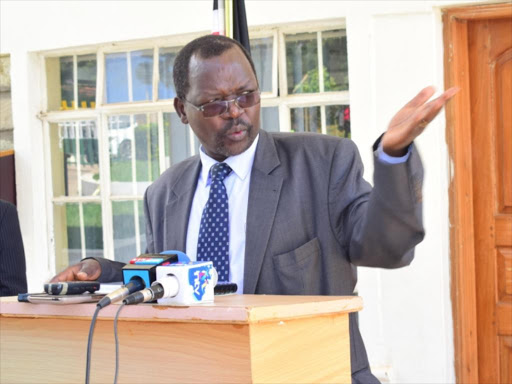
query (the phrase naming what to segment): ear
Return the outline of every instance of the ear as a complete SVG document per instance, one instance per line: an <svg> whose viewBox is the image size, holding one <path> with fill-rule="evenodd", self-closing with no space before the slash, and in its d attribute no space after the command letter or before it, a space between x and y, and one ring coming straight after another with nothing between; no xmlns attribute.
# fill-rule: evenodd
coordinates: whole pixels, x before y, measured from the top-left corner
<svg viewBox="0 0 512 384"><path fill-rule="evenodd" d="M174 105L175 109L183 124L188 124L188 118L187 118L185 110L183 101L180 98L176 97L174 99Z"/></svg>

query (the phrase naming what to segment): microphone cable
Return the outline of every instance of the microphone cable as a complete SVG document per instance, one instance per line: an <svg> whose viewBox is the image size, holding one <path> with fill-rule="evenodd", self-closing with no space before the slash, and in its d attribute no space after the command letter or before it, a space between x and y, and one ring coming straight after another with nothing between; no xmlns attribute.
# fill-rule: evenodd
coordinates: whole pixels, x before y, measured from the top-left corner
<svg viewBox="0 0 512 384"><path fill-rule="evenodd" d="M96 309L92 318L90 327L89 332L87 348L86 369L85 384L89 384L90 380L90 372L91 352L93 335L97 317L100 310L101 310L101 306L96 306Z"/></svg>
<svg viewBox="0 0 512 384"><path fill-rule="evenodd" d="M117 384L118 377L119 363L119 350L118 329L118 318L120 313L122 309L126 304L124 303L125 302L121 303L119 308L116 313L114 320L114 326L115 348L115 371L114 384Z"/></svg>

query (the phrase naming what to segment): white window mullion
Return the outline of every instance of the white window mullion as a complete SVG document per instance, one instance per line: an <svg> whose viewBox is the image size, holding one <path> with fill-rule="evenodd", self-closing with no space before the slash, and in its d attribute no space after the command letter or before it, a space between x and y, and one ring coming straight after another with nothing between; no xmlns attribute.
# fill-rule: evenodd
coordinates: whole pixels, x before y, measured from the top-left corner
<svg viewBox="0 0 512 384"><path fill-rule="evenodd" d="M164 129L163 112L159 111L157 117L158 115L158 138L159 158L160 174L161 174L166 170L165 155L165 136Z"/></svg>
<svg viewBox="0 0 512 384"><path fill-rule="evenodd" d="M284 34L280 31L278 40L279 44L279 66L278 64L279 70L279 93L281 97L288 95L287 80L287 72L286 53L286 49L285 38Z"/></svg>
<svg viewBox="0 0 512 384"><path fill-rule="evenodd" d="M135 148L136 144L135 139L135 121L134 116L132 113L130 116L130 127L131 131L130 133L132 141L130 149L131 149L131 156L132 178L132 191L133 195L137 195L137 187L136 164L136 153Z"/></svg>
<svg viewBox="0 0 512 384"><path fill-rule="evenodd" d="M279 58L279 35L276 29L273 34L273 44L272 67L272 97L278 97L278 88L279 84L278 81L279 75L278 77L279 65L278 66Z"/></svg>
<svg viewBox="0 0 512 384"><path fill-rule="evenodd" d="M52 275L56 274L56 260L55 256L56 252L55 241L54 216L53 203L52 199L53 195L53 183L47 181L45 184L46 199L47 223L47 237L50 241L48 243L48 265L48 269ZM43 151L45 166L46 180L52 180L52 173L51 154L47 151ZM44 148L51 148L50 137L50 125L48 121L43 121L43 138Z"/></svg>
<svg viewBox="0 0 512 384"><path fill-rule="evenodd" d="M195 135L190 125L187 125L188 130L189 128L189 133L188 137L190 138L189 143L189 147L191 155L194 155L198 153L199 148L196 148L195 146L194 135Z"/></svg>
<svg viewBox="0 0 512 384"><path fill-rule="evenodd" d="M137 256L141 254L140 239L140 234L139 217L138 200L134 200L133 202L134 208L134 214L135 234L136 254Z"/></svg>
<svg viewBox="0 0 512 384"><path fill-rule="evenodd" d="M325 134L327 133L326 124L326 109L325 105L321 105L320 107L321 117L321 133Z"/></svg>
<svg viewBox="0 0 512 384"><path fill-rule="evenodd" d="M81 157L80 148L81 126L81 122L79 121L75 121L72 126L74 127L75 135L75 158L77 170L77 192L78 196L82 196L81 173Z"/></svg>
<svg viewBox="0 0 512 384"><path fill-rule="evenodd" d="M278 49L279 53L278 57L279 79L279 94L281 99L286 98L288 94L287 81L287 74L286 51L285 36L283 32L278 32ZM279 109L279 126L281 132L291 132L291 120L290 111L288 107L284 104L280 102Z"/></svg>
<svg viewBox="0 0 512 384"><path fill-rule="evenodd" d="M324 78L323 57L322 36L321 31L317 32L317 42L318 64L318 69L319 89L320 93L324 92Z"/></svg>
<svg viewBox="0 0 512 384"><path fill-rule="evenodd" d="M79 211L80 227L81 247L81 257L82 259L86 257L86 253L85 234L84 215L83 212L83 203L78 203L79 205Z"/></svg>
<svg viewBox="0 0 512 384"><path fill-rule="evenodd" d="M282 132L290 132L291 130L291 121L290 110L287 105L283 104L279 104L279 110L280 130Z"/></svg>
<svg viewBox="0 0 512 384"><path fill-rule="evenodd" d="M73 85L73 90L74 106L72 105L73 109L79 109L78 102L78 78L77 59L77 55L73 55L73 80L74 78Z"/></svg>
<svg viewBox="0 0 512 384"><path fill-rule="evenodd" d="M99 142L99 153L101 196L102 208L103 237L104 243L104 257L111 260L114 260L113 227L113 214L111 199L111 190L110 161L108 116L100 114L98 124L100 133L98 138Z"/></svg>

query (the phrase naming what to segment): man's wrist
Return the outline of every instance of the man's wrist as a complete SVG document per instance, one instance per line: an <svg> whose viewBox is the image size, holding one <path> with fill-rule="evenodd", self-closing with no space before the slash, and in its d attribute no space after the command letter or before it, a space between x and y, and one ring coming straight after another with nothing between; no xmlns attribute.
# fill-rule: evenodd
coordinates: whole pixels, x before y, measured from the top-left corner
<svg viewBox="0 0 512 384"><path fill-rule="evenodd" d="M411 144L406 148L404 149L405 153L404 155L400 156L393 156L388 154L383 150L381 141L380 143L379 141L378 149L377 147L376 153L379 160L380 161L387 164L398 164L403 163L407 161L410 155L412 148L412 144Z"/></svg>

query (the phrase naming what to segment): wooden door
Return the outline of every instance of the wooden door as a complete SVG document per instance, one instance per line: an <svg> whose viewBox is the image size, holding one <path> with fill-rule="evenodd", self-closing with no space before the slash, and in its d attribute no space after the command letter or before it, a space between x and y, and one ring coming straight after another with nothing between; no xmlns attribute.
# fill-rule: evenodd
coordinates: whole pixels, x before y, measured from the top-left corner
<svg viewBox="0 0 512 384"><path fill-rule="evenodd" d="M447 125L446 136L451 159L450 210L451 267L456 381L465 384L488 383L499 384L512 383L512 4L507 2L463 7L443 9L445 60L445 87L459 86L461 91L446 108Z"/></svg>
<svg viewBox="0 0 512 384"><path fill-rule="evenodd" d="M512 383L512 18L475 20L468 23L469 69L471 118L474 230L475 280L476 284L478 361L479 383Z"/></svg>

